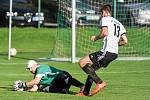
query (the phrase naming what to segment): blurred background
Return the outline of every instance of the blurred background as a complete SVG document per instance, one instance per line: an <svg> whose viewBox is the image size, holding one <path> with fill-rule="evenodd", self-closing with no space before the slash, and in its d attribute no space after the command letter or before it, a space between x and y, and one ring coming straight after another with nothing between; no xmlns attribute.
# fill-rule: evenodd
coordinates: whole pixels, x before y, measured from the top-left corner
<svg viewBox="0 0 150 100"><path fill-rule="evenodd" d="M14 14L14 16L12 18L13 22L12 20L12 25L15 26L37 26L37 21L38 21L36 17L37 17L38 13L38 6L39 8L38 3L40 1L40 5L41 21L42 19L41 25L44 26L50 26L54 23L56 23L57 10L58 6L57 4L57 0L17 0L13 0L12 7L13 5L12 11ZM8 15L7 13L9 12L10 0L0 0L0 17L1 21L0 22L0 26L3 27L8 26Z"/></svg>

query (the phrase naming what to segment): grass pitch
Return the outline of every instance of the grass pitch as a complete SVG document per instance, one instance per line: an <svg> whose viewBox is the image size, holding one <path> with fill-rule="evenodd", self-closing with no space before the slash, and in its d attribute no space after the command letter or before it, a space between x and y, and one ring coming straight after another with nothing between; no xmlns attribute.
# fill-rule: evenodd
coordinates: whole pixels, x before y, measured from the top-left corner
<svg viewBox="0 0 150 100"><path fill-rule="evenodd" d="M150 70L149 65L150 67L150 62L148 61L115 61L108 66L108 68L98 70L97 73L102 79L106 81L107 85L108 86L97 94L91 97L79 97L69 94L46 93L38 92L30 93L32 92L24 92L26 91L21 92L13 91L11 86L13 82L13 81L18 80L27 81L32 79L34 77L29 72L25 70L25 68L27 60L22 61L18 60L13 61L15 62L9 62L0 63L0 81L1 79L0 86L0 94L1 100L92 100L142 100L150 100L150 94L149 96L150 90L150 81L149 76ZM87 75L79 68L78 64L74 64L67 62L39 62L41 63L48 64L56 67L57 68L64 70L69 71L72 76L78 79L84 83ZM79 91L79 89L75 87L71 87L70 91L77 92ZM92 85L95 86L95 84Z"/></svg>
<svg viewBox="0 0 150 100"><path fill-rule="evenodd" d="M12 47L15 47L19 53L9 61L7 60L8 34L8 29L6 28L1 28L0 31L0 86L0 100L92 100L146 100L150 100L150 77L149 79L150 73L150 61L117 61L117 60L113 62L105 69L101 69L97 71L97 73L102 79L106 81L107 85L105 89L101 91L97 94L91 97L79 97L69 94L46 93L38 92L30 93L32 92L17 92L12 90L12 83L17 80L28 81L32 79L33 79L33 77L30 72L26 71L25 68L27 60L31 59L35 59L41 57L47 57L51 51L52 51L55 38L56 29L44 28L40 29L30 28L22 28L20 29L15 27L11 30L13 31L12 36ZM40 63L43 63L55 66L60 69L68 71L74 77L80 80L80 81L85 82L87 75L80 69L78 64L73 64L69 62L48 62L40 61ZM79 92L79 88L71 87L71 91L75 92ZM95 84L94 83L92 88L94 88ZM149 52L149 45L147 49ZM143 47L142 45L140 48Z"/></svg>

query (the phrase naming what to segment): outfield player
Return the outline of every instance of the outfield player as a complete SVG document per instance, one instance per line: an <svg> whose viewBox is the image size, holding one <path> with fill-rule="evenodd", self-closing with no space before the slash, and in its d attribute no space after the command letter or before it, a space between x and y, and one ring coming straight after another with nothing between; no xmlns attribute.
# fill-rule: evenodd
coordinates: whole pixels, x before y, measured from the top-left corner
<svg viewBox="0 0 150 100"><path fill-rule="evenodd" d="M125 32L126 34L126 31L123 25L116 19L112 17L111 16L111 6L107 4L102 7L100 12L101 12L100 28L101 28L100 34L93 36L91 36L91 41L95 42L96 41L102 38L104 43L102 49L96 52L90 54L86 56L80 60L79 64L81 68L88 76L85 84L85 88L83 92L75 95L80 96L93 95L97 93L106 86L106 82L105 82L94 72L101 68L106 68L110 62L111 62L117 58L118 52L118 46L121 46L127 44L128 41ZM93 81L96 83L96 87L90 92L89 93Z"/></svg>
<svg viewBox="0 0 150 100"><path fill-rule="evenodd" d="M52 92L65 93L65 94L69 93L69 89L71 85L75 86L81 89L82 91L82 89L84 85L85 84L83 84L71 76L68 72L57 69L51 66L50 66L43 64L39 64L35 61L33 60L29 60L28 64L27 65L27 70L28 68L33 75L34 73L34 79L30 81L26 82L20 82L18 87L26 89L28 88L30 89L27 91L37 91L39 90L45 92ZM28 87L32 87L30 88Z"/></svg>

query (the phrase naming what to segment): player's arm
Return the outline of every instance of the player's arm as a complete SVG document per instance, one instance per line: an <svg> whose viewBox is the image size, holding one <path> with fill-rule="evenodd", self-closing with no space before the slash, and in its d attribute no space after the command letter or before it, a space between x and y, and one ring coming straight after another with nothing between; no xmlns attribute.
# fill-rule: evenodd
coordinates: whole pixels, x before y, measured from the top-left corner
<svg viewBox="0 0 150 100"><path fill-rule="evenodd" d="M118 41L119 46L122 46L128 43L128 40L125 33L121 35L119 42Z"/></svg>
<svg viewBox="0 0 150 100"><path fill-rule="evenodd" d="M35 77L34 79L28 82L26 82L26 87L29 87L39 84L40 81L42 77Z"/></svg>
<svg viewBox="0 0 150 100"><path fill-rule="evenodd" d="M35 86L33 85L38 85L42 77L34 77L36 78L28 82L23 82L19 80L20 81L16 81L13 83L13 87L15 91L24 91L22 90L27 91L31 89L31 91L38 91L35 89L39 89Z"/></svg>
<svg viewBox="0 0 150 100"><path fill-rule="evenodd" d="M91 36L91 41L93 41L93 42L97 40L101 39L108 35L108 28L108 27L106 26L102 27L102 28L100 32L101 33L96 36Z"/></svg>
<svg viewBox="0 0 150 100"><path fill-rule="evenodd" d="M36 92L38 90L38 86L36 85L32 85L34 86L26 91L32 92Z"/></svg>

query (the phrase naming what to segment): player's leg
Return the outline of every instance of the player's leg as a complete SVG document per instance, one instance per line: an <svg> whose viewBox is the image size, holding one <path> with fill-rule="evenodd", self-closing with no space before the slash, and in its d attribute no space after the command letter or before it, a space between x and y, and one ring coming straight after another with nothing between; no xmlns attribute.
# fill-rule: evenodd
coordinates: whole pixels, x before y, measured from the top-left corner
<svg viewBox="0 0 150 100"><path fill-rule="evenodd" d="M95 85L100 84L100 87L99 85L95 87L97 88L93 90L91 94L90 91L90 89L92 85L93 81L93 80L90 76L89 74L88 77L89 78L87 78L83 92L76 94L76 96L91 96L95 94L99 91L101 91L99 90L103 88L107 85L106 84L103 80L102 83L98 83ZM95 69L96 71L98 67L94 67L93 65L91 66L95 68Z"/></svg>
<svg viewBox="0 0 150 100"><path fill-rule="evenodd" d="M89 56L84 57L86 58L81 59L79 63L81 68L82 68L82 70L86 73L92 78L95 83L102 83L102 81L98 76L95 71L95 69L91 66L89 65L92 64L93 64L90 58L89 57Z"/></svg>
<svg viewBox="0 0 150 100"><path fill-rule="evenodd" d="M76 87L78 87L82 89L84 85L84 84L79 81L71 76L68 72L64 71L64 73L66 77L66 83L72 85Z"/></svg>
<svg viewBox="0 0 150 100"><path fill-rule="evenodd" d="M55 92L51 90L55 90L52 86L53 85L39 85L38 88L39 86L38 91L43 92ZM53 88L54 89L52 89L52 88Z"/></svg>
<svg viewBox="0 0 150 100"><path fill-rule="evenodd" d="M81 88L85 85L76 79L72 77L72 78L69 79L69 84L70 84L77 87Z"/></svg>
<svg viewBox="0 0 150 100"><path fill-rule="evenodd" d="M87 96L91 93L88 92L90 92L90 88L91 88L93 82L92 78L88 75L87 79L86 80L86 84L85 82L84 89L82 91L75 95L78 96Z"/></svg>
<svg viewBox="0 0 150 100"><path fill-rule="evenodd" d="M98 60L99 60L103 59L105 55L103 54L105 53L100 52L96 52L94 53L93 53L88 56L87 56L84 58L80 60L80 66L91 78L96 84L96 86L94 90L92 90L92 95L97 93L98 92L106 86L106 83L100 79L100 76L99 78L95 71L99 69L101 66L102 65L100 65ZM92 64L90 67L89 63Z"/></svg>
<svg viewBox="0 0 150 100"><path fill-rule="evenodd" d="M65 93L66 94L70 91L63 90L62 86L59 85L57 81L52 84L50 85L39 85L39 87L38 91L43 92L57 93Z"/></svg>
<svg viewBox="0 0 150 100"><path fill-rule="evenodd" d="M51 86L50 88L50 92L60 93L69 94L70 92L69 91L70 85L66 84L65 81L61 81L63 80L57 77L55 81Z"/></svg>
<svg viewBox="0 0 150 100"><path fill-rule="evenodd" d="M88 75L85 85L85 87L83 92L85 95L89 95L90 89L92 85L93 81L91 77Z"/></svg>
<svg viewBox="0 0 150 100"><path fill-rule="evenodd" d="M71 85L76 86L74 87L79 87L81 90L83 88L84 84L79 81L71 76L68 72L64 71L58 76L59 83L60 81L61 85L62 83L64 87L65 88L69 89Z"/></svg>
<svg viewBox="0 0 150 100"><path fill-rule="evenodd" d="M92 67L98 68L97 66L99 66L100 67L104 67L104 68L108 66L108 64L117 58L117 54L112 53L108 52L106 52L104 56L103 55L102 59L98 59L102 57L100 56L97 57L97 62L96 62L93 60L92 60L95 66L96 65L97 65L96 67L94 66ZM106 84L103 80L103 82L99 84L100 83L97 83L95 89L92 90L91 95L93 95L100 91L102 89L106 86ZM91 59L92 59L92 58L91 57Z"/></svg>

